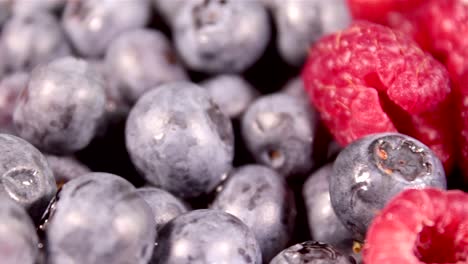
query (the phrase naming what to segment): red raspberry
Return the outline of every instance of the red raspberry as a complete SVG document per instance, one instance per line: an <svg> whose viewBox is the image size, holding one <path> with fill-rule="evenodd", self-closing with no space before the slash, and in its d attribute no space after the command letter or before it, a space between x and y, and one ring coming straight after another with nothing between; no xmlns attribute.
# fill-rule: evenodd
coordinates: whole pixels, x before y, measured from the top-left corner
<svg viewBox="0 0 468 264"><path fill-rule="evenodd" d="M368 134L390 131L397 131L415 137L430 147L438 156L447 168L451 168L453 148L452 125L446 116L451 116L452 107L450 94L451 90L449 77L444 67L429 55L425 53L408 37L383 26L367 22L356 22L349 28L324 38L311 48L308 60L302 72L304 83L312 101L321 114L325 123L340 144L345 145Z"/></svg>
<svg viewBox="0 0 468 264"><path fill-rule="evenodd" d="M381 212L374 220L368 231L363 253L363 261L367 264L396 264L449 263L463 264L468 262L468 194L461 191L443 191L436 189L424 189L420 190L412 189L403 192L396 196Z"/></svg>
<svg viewBox="0 0 468 264"><path fill-rule="evenodd" d="M348 0L348 4L352 14L354 18L359 19L363 19L382 24L386 24L389 18L393 13L398 12L407 11L412 9L416 7L422 3L427 0Z"/></svg>

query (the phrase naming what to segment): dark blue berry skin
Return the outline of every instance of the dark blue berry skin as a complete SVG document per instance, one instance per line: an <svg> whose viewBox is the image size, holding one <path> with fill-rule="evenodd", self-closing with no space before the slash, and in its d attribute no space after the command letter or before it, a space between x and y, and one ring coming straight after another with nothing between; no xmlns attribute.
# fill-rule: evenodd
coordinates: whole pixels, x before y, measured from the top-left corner
<svg viewBox="0 0 468 264"><path fill-rule="evenodd" d="M2 32L2 46L4 50L7 68L14 71L31 71L35 66L46 63L58 58L66 56L70 54L70 48L65 36L56 18L52 15L44 11L38 12L22 14L15 14L7 21Z"/></svg>
<svg viewBox="0 0 468 264"><path fill-rule="evenodd" d="M158 245L155 250L155 255L151 264L178 264L201 263L211 263L262 264L262 258L259 246L253 234L245 224L237 218L224 212L216 210L195 210L177 217L166 225L161 232L158 241Z"/></svg>
<svg viewBox="0 0 468 264"><path fill-rule="evenodd" d="M351 231L355 239L363 241L368 227L373 218L385 205L393 197L405 189L430 187L446 189L446 180L444 170L440 161L432 151L422 143L415 139L405 135L396 133L381 133L368 136L354 142L342 150L333 165L333 172L330 178L330 197L335 212L344 225Z"/></svg>
<svg viewBox="0 0 468 264"><path fill-rule="evenodd" d="M336 215L331 204L329 188L329 178L333 170L333 164L329 164L310 175L303 187L303 197L305 202L311 236L313 240L328 244L337 248L343 252L351 255L353 246L353 236L341 222Z"/></svg>
<svg viewBox="0 0 468 264"><path fill-rule="evenodd" d="M345 256L336 249L331 246L313 241L309 241L294 245L286 249L276 256L269 264L354 264L356 263L352 257Z"/></svg>
<svg viewBox="0 0 468 264"><path fill-rule="evenodd" d="M67 1L66 7L62 17L62 24L65 31L76 50L84 57L98 57L103 55L111 42L120 34L126 31L143 27L148 21L150 13L149 1L145 0L122 0L118 1L112 0L80 0L78 1Z"/></svg>
<svg viewBox="0 0 468 264"><path fill-rule="evenodd" d="M277 39L277 43L279 51L284 60L291 65L298 66L302 65L307 56L309 47L324 35L335 32L341 29L348 27L351 22L351 16L347 7L346 0L330 0L326 1L320 0L304 0L300 1L292 0L276 1L272 4L274 17L278 31Z"/></svg>
<svg viewBox="0 0 468 264"><path fill-rule="evenodd" d="M293 176L308 173L313 166L312 158L313 144L315 135L316 119L315 113L299 99L285 94L280 93L278 94L266 95L256 100L247 110L242 119L242 134L247 146L249 150L257 161L276 170L285 176Z"/></svg>
<svg viewBox="0 0 468 264"><path fill-rule="evenodd" d="M154 217L156 228L159 232L167 223L176 217L180 215L189 211L187 205L181 200L165 190L153 187L146 187L137 189L138 194L143 198L152 210Z"/></svg>
<svg viewBox="0 0 468 264"><path fill-rule="evenodd" d="M13 114L16 104L18 98L22 90L26 88L29 77L29 74L22 72L17 72L5 76L0 82L0 133L14 134L16 133L14 128L13 121Z"/></svg>
<svg viewBox="0 0 468 264"><path fill-rule="evenodd" d="M267 12L263 6L255 1L217 0L194 0L187 1L173 21L173 30L176 47L187 67L192 70L210 73L237 73L245 70L258 60L265 50L270 38L270 27Z"/></svg>
<svg viewBox="0 0 468 264"><path fill-rule="evenodd" d="M52 172L45 158L37 149L27 142L15 136L7 134L0 134L0 171L0 176L2 180L0 184L0 195L4 194L24 207L28 212L34 221L39 221L44 211L56 192L56 187Z"/></svg>
<svg viewBox="0 0 468 264"><path fill-rule="evenodd" d="M182 198L196 197L213 191L226 175L230 169L233 158L233 132L231 122L219 109L210 98L206 90L194 84L187 82L176 82L163 85L144 94L130 112L126 126L126 141L127 149L133 162L148 182L167 190Z"/></svg>
<svg viewBox="0 0 468 264"><path fill-rule="evenodd" d="M238 118L242 115L257 96L257 93L249 83L239 75L224 74L216 76L204 81L200 85L208 89L209 93L213 100L220 108L224 113L232 119Z"/></svg>
<svg viewBox="0 0 468 264"><path fill-rule="evenodd" d="M287 245L291 238L296 214L294 199L290 192L283 177L270 168L258 165L248 165L235 170L224 185L214 201L211 208L225 211L237 217L241 220L251 229L259 243L262 253L262 258L264 262L268 262Z"/></svg>
<svg viewBox="0 0 468 264"><path fill-rule="evenodd" d="M34 225L26 211L18 204L11 200L7 197L0 195L0 258L2 264L35 264L39 254L38 245L38 239Z"/></svg>
<svg viewBox="0 0 468 264"><path fill-rule="evenodd" d="M51 207L50 217L45 227L48 263L53 264L76 263L100 264L105 263L126 264L130 263L141 264L146 264L151 257L156 237L156 231L154 227L154 222L151 210L129 182L115 175L104 173L90 173L74 179L65 184L57 196L55 202Z"/></svg>
<svg viewBox="0 0 468 264"><path fill-rule="evenodd" d="M164 83L176 81L182 81L188 79L184 69L178 62L177 56L172 48L168 39L160 32L154 30L138 29L123 33L116 38L109 47L106 53L105 63L108 70L112 75L111 81L130 105L134 104L138 99L142 95L149 90Z"/></svg>
<svg viewBox="0 0 468 264"><path fill-rule="evenodd" d="M80 176L87 174L91 172L89 168L85 165L81 163L72 156L58 156L46 154L45 156L50 167L52 171L56 182L58 186L60 186L69 181Z"/></svg>
<svg viewBox="0 0 468 264"><path fill-rule="evenodd" d="M87 62L70 57L66 57L36 68L31 74L27 89L24 90L19 99L14 112L13 119L17 133L40 149L47 152L61 154L71 153L86 147L94 136L97 128L103 118L106 100L103 88L103 79Z"/></svg>

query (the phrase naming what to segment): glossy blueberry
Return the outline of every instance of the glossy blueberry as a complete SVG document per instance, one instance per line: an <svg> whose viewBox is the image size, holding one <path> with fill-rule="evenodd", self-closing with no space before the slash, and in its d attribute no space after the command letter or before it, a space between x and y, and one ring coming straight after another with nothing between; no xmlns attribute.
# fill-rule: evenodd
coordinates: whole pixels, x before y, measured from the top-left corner
<svg viewBox="0 0 468 264"><path fill-rule="evenodd" d="M52 206L49 219L45 227L48 263L52 264L75 263L100 264L105 263L126 264L130 263L139 264L147 264L151 256L156 236L151 210L141 197L136 193L136 189L127 181L115 175L104 173L90 173L74 179L66 183L58 194L55 202Z"/></svg>
<svg viewBox="0 0 468 264"><path fill-rule="evenodd" d="M195 0L186 2L174 20L173 29L176 47L187 67L193 70L211 73L242 72L251 66L263 53L270 38L270 27L267 13L264 7L256 1L214 0Z"/></svg>
<svg viewBox="0 0 468 264"><path fill-rule="evenodd" d="M76 1L67 1L64 13L62 19L63 27L76 50L82 55L86 57L98 57L104 54L109 45L114 38L125 31L143 27L148 21L150 12L149 1L145 0L101 0L97 1L93 0L78 0Z"/></svg>
<svg viewBox="0 0 468 264"><path fill-rule="evenodd" d="M396 133L381 133L368 136L354 142L342 150L333 165L333 172L330 177L330 197L335 212L344 225L351 231L355 238L361 241L364 239L368 226L374 217L392 197L404 190L410 188L417 188L432 187L446 189L446 180L444 170L440 161L432 151L422 143L415 139L405 135Z"/></svg>
<svg viewBox="0 0 468 264"><path fill-rule="evenodd" d="M200 85L208 89L209 93L213 100L228 117L232 118L239 118L253 101L257 95L257 93L249 83L239 75L224 74L209 79L201 83Z"/></svg>
<svg viewBox="0 0 468 264"><path fill-rule="evenodd" d="M107 69L112 75L111 81L115 82L116 87L129 104L135 103L141 95L153 88L164 83L184 80L188 78L183 68L178 62L177 57L171 46L170 41L160 32L155 30L139 29L123 33L112 42L107 51L105 61Z"/></svg>
<svg viewBox="0 0 468 264"><path fill-rule="evenodd" d="M163 18L168 24L171 24L174 19L176 18L178 13L181 9L188 1L186 0L151 0L155 9Z"/></svg>
<svg viewBox="0 0 468 264"><path fill-rule="evenodd" d="M216 210L205 210L195 210L177 217L166 225L161 232L155 252L154 258L151 263L166 264L215 263L258 264L262 263L262 256L257 242L253 234L243 222L230 214Z"/></svg>
<svg viewBox="0 0 468 264"><path fill-rule="evenodd" d="M222 190L215 199L211 208L225 211L237 217L241 220L251 229L259 243L262 254L263 261L267 262L283 249L284 249L291 238L296 212L294 200L289 190L283 177L270 168L258 165L248 165L238 169L229 177Z"/></svg>
<svg viewBox="0 0 468 264"><path fill-rule="evenodd" d="M298 98L279 93L281 94L266 95L256 100L247 110L242 119L242 134L248 148L258 162L276 170L285 176L296 175L307 173L313 166L312 158L313 144L316 124L315 121L316 117L314 112Z"/></svg>
<svg viewBox="0 0 468 264"><path fill-rule="evenodd" d="M46 154L45 156L50 167L52 171L56 182L58 186L61 186L67 182L73 179L91 172L89 168L71 156L58 156Z"/></svg>
<svg viewBox="0 0 468 264"><path fill-rule="evenodd" d="M56 191L56 187L54 178L45 158L37 149L27 142L15 136L7 134L0 134L0 178L2 179L0 183L0 195L5 194L12 199L24 207L35 221L39 220Z"/></svg>
<svg viewBox="0 0 468 264"><path fill-rule="evenodd" d="M28 86L21 95L15 109L13 120L18 134L44 151L52 153L69 153L82 149L90 142L94 135L97 127L104 115L105 99L102 77L85 61L70 57L66 57L54 61L49 64L38 67L32 72Z"/></svg>
<svg viewBox="0 0 468 264"><path fill-rule="evenodd" d="M15 134L15 131L13 123L13 114L16 104L16 102L22 90L26 88L29 77L29 74L22 72L17 72L5 76L0 82L0 132L2 133Z"/></svg>
<svg viewBox="0 0 468 264"><path fill-rule="evenodd" d="M170 193L162 189L157 188L153 187L145 187L137 189L138 194L144 199L152 210L155 220L156 230L160 230L170 221L179 215L185 213L189 210L187 206L184 202Z"/></svg>
<svg viewBox="0 0 468 264"><path fill-rule="evenodd" d="M132 161L150 183L161 187L180 197L186 198L199 196L213 191L230 169L233 158L233 132L230 120L220 111L218 107L210 98L206 90L194 84L187 82L176 82L166 84L150 91L142 96L130 112L126 126L126 145Z"/></svg>
<svg viewBox="0 0 468 264"><path fill-rule="evenodd" d="M313 241L308 241L291 246L284 250L273 259L269 264L354 264L356 263L352 257L345 256L337 250L331 246L317 242Z"/></svg>
<svg viewBox="0 0 468 264"><path fill-rule="evenodd" d="M35 264L39 254L38 246L38 239L34 225L26 211L19 205L11 200L7 197L0 195L0 258L2 264Z"/></svg>
<svg viewBox="0 0 468 264"><path fill-rule="evenodd" d="M303 187L303 196L306 207L309 227L311 234L313 240L328 244L337 248L346 253L351 255L353 253L352 249L354 240L352 235L337 217L331 205L329 187L329 177L333 171L333 165L329 164L310 175Z"/></svg>
<svg viewBox="0 0 468 264"><path fill-rule="evenodd" d="M66 56L70 54L70 48L60 25L54 16L46 12L35 12L27 14L17 14L7 21L2 32L2 42L7 68L14 71L31 71L36 65L47 63L55 59Z"/></svg>
<svg viewBox="0 0 468 264"><path fill-rule="evenodd" d="M306 58L309 47L324 35L346 28L351 22L351 17L345 0L304 0L300 1L294 0L285 0L283 1L275 1L274 6L274 15L278 31L277 40L279 51L285 61L292 65L299 66L303 63Z"/></svg>

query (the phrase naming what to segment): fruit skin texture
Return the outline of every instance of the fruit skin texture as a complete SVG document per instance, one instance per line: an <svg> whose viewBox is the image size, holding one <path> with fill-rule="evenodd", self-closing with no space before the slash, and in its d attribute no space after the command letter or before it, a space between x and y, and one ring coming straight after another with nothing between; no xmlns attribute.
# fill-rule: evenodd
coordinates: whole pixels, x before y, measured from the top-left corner
<svg viewBox="0 0 468 264"><path fill-rule="evenodd" d="M34 146L22 139L12 135L6 134L0 134L0 171L0 176L2 180L0 184L0 195L7 196L25 208L35 222L39 221L47 206L55 194L57 190L52 172L44 157Z"/></svg>
<svg viewBox="0 0 468 264"><path fill-rule="evenodd" d="M340 144L345 145L368 134L383 132L400 132L415 137L430 147L443 162L447 170L452 167L454 156L454 147L452 125L446 117L452 114L450 78L445 68L431 56L425 53L408 37L387 27L359 20L347 29L324 38L311 48L308 60L303 70L302 75L309 96L327 126Z"/></svg>
<svg viewBox="0 0 468 264"><path fill-rule="evenodd" d="M14 135L16 134L13 122L13 115L17 100L23 89L27 87L28 80L29 78L29 74L24 72L17 72L4 76L3 79L0 76L0 132Z"/></svg>
<svg viewBox="0 0 468 264"><path fill-rule="evenodd" d="M125 133L127 149L133 162L150 184L158 186L182 198L196 197L212 192L231 168L234 152L234 139L232 125L228 117L223 114L209 96L208 91L192 83L186 82L175 82L162 85L143 95L132 109L127 120Z"/></svg>
<svg viewBox="0 0 468 264"><path fill-rule="evenodd" d="M51 207L50 217L45 227L48 263L54 264L71 263L85 263L92 264L105 263L126 264L130 263L145 264L150 260L156 237L152 212L144 200L136 193L136 189L127 181L116 175L105 173L90 173L67 182L58 194L54 203Z"/></svg>
<svg viewBox="0 0 468 264"><path fill-rule="evenodd" d="M441 263L465 263L468 259L468 194L457 190L443 191L436 189L429 188L420 190L413 189L404 191L395 197L380 213L374 220L370 227L367 235L363 253L364 263L373 264L373 263L386 264L400 263L406 264Z"/></svg>
<svg viewBox="0 0 468 264"><path fill-rule="evenodd" d="M192 0L185 3L173 21L173 31L176 48L187 67L192 70L209 73L238 73L244 71L260 58L267 46L271 36L268 14L264 7L256 1L216 0Z"/></svg>
<svg viewBox="0 0 468 264"><path fill-rule="evenodd" d="M232 173L213 202L211 208L224 211L237 217L251 229L259 243L262 253L262 258L264 262L268 262L277 254L286 247L291 238L296 214L295 201L283 177L268 167L257 165L248 165L240 168Z"/></svg>
<svg viewBox="0 0 468 264"><path fill-rule="evenodd" d="M73 179L91 172L88 167L77 160L72 156L59 156L47 154L45 156L50 167L52 171L56 182L59 186Z"/></svg>
<svg viewBox="0 0 468 264"><path fill-rule="evenodd" d="M367 20L378 23L386 24L395 12L408 11L418 7L421 3L427 2L427 0L347 0L350 10L352 14L354 19L362 19Z"/></svg>
<svg viewBox="0 0 468 264"><path fill-rule="evenodd" d="M395 133L381 133L364 137L352 143L342 150L335 161L333 167L333 172L329 179L331 203L337 216L353 235L356 240L363 241L369 225L377 213L393 197L405 189L433 187L442 189L446 189L446 182L444 170L441 163L431 150L419 141L404 135Z"/></svg>
<svg viewBox="0 0 468 264"><path fill-rule="evenodd" d="M354 264L356 263L352 257L348 257L339 252L338 250L329 245L313 241L307 241L302 243L294 245L284 250L277 255L270 263L271 264L339 264Z"/></svg>
<svg viewBox="0 0 468 264"><path fill-rule="evenodd" d="M24 209L18 204L6 197L0 195L0 222L0 256L2 264L15 264L19 263L26 264L35 264L39 254L37 245L39 240L33 223Z"/></svg>
<svg viewBox="0 0 468 264"><path fill-rule="evenodd" d="M253 234L243 222L230 214L217 210L211 210L203 209L201 210L195 210L177 217L166 225L161 232L155 252L154 258L151 264L168 264L213 263L262 264L262 259L261 252L258 243Z"/></svg>
<svg viewBox="0 0 468 264"><path fill-rule="evenodd" d="M94 136L99 125L103 120L106 100L103 85L103 78L86 61L70 57L66 57L38 67L31 73L27 88L23 90L18 100L13 116L13 121L18 135L27 140L40 149L47 152L58 154L72 153L86 147Z"/></svg>

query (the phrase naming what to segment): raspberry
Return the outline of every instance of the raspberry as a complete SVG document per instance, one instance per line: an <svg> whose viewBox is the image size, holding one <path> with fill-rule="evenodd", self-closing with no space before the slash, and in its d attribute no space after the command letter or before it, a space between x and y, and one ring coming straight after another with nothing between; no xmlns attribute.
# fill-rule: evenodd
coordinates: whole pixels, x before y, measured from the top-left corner
<svg viewBox="0 0 468 264"><path fill-rule="evenodd" d="M458 191L443 191L436 189L429 188L420 190L412 189L402 192L392 200L374 220L368 231L364 248L363 259L366 264L391 264L395 263L404 264L443 263L467 263L468 259L468 194Z"/></svg>
<svg viewBox="0 0 468 264"><path fill-rule="evenodd" d="M426 0L348 0L348 4L352 14L354 18L359 19L363 19L382 24L386 24L389 18L394 12L398 12L407 11L412 9L418 6Z"/></svg>
<svg viewBox="0 0 468 264"><path fill-rule="evenodd" d="M311 100L321 114L325 123L340 144L345 145L368 134L383 132L399 132L415 137L430 147L443 162L446 169L451 167L453 160L453 141L451 125L445 116L451 116L452 112L450 79L445 68L431 56L425 53L408 37L387 27L360 20L347 29L324 38L311 48L308 60L302 72L302 77Z"/></svg>

